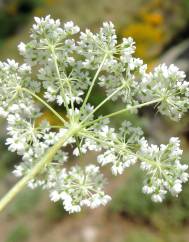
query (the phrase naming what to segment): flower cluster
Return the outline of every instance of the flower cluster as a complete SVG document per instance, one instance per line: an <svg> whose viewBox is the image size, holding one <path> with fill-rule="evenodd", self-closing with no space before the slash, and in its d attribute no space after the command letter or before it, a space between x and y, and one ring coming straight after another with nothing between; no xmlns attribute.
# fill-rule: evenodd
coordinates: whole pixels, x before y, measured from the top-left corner
<svg viewBox="0 0 189 242"><path fill-rule="evenodd" d="M33 66L39 66L37 75L38 79L42 81L43 86L45 90L44 95L45 99L49 102L53 102L56 101L60 105L67 103L73 102L80 103L82 100L83 91L88 87L89 83L89 75L88 71L83 68L80 62L74 58L76 51L75 41L71 37L79 32L79 27L74 25L72 21L64 24L64 26L61 26L60 20L53 20L49 16L40 19L36 17L35 20L36 24L34 24L31 33L31 41L26 44L22 42L18 47L21 55L22 55L27 63ZM49 58L51 56L54 58Z"/></svg>
<svg viewBox="0 0 189 242"><path fill-rule="evenodd" d="M97 159L98 161L102 166L108 164L108 163L112 164L112 168L111 168L113 175L122 174L124 170L137 162L137 157L135 152L137 151L140 138L143 133L141 129L133 127L130 122L126 121L124 121L118 133L115 133L113 128L109 129L107 125L101 128L100 134L103 140L105 141L103 147L106 151L98 156Z"/></svg>
<svg viewBox="0 0 189 242"><path fill-rule="evenodd" d="M117 39L116 32L114 26L111 22L105 22L99 33L95 34L88 30L87 29L85 33L81 33L80 40L78 44L78 53L85 58L82 62L83 66L89 69L96 69L101 63L105 55L104 64L102 68L105 72L99 76L99 85L105 88L107 96L111 96L113 92L112 100L117 100L120 96L123 101L128 104L137 102L136 98L138 94L138 83L140 79L144 74L146 70L147 66L143 65L143 61L139 58L135 58L132 56L135 51L135 43L131 37L127 38L123 38L121 45L117 45Z"/></svg>
<svg viewBox="0 0 189 242"><path fill-rule="evenodd" d="M189 92L189 82L185 81L186 76L184 72L179 70L176 66L172 64L168 68L164 63L155 68L153 72L145 75L142 81L142 90L145 100L150 100L154 98L159 98L159 102L158 109L160 113L167 116L175 121L179 120L188 109L189 105L188 106Z"/></svg>
<svg viewBox="0 0 189 242"><path fill-rule="evenodd" d="M183 166L180 162L182 153L182 151L180 148L180 142L178 138L172 137L169 142L169 144L165 145L161 144L159 148L157 145L148 145L147 141L143 139L141 141L141 148L139 154L141 161L140 168L146 172L146 179L145 184L143 187L143 192L147 194L151 194L153 202L162 202L165 197L165 194L169 191L173 196L177 196L182 190L182 184L188 181L189 176L186 170L188 169L188 165L184 164Z"/></svg>
<svg viewBox="0 0 189 242"><path fill-rule="evenodd" d="M99 167L109 164L114 175L121 174L129 167L137 163L145 173L146 180L143 189L143 193L151 194L153 202L161 202L168 191L175 197L182 189L182 183L188 181L187 165L181 165L181 153L179 138L171 138L167 145L149 145L145 139L141 128L134 127L131 123L125 120L118 129L111 128L110 118L126 111L131 112L148 105L153 104L157 107L160 113L169 117L174 120L178 120L189 107L189 91L188 82L184 81L185 74L173 65L168 67L164 64L156 67L152 73L147 73L147 67L142 60L133 56L135 49L135 44L132 38L124 38L119 43L114 26L111 22L104 22L98 33L93 33L89 30L82 32L72 21L62 24L60 20L55 20L49 16L42 18L35 17L35 23L31 30L30 41L26 43L21 42L18 47L20 53L24 58L25 64L20 65L13 60L8 60L0 63L0 115L7 119L7 131L8 137L6 143L10 152L15 152L22 157L22 162L15 166L14 174L19 177L24 176L22 184L27 184L32 188L39 186L49 191L51 200L56 201L61 200L66 211L71 212L79 212L83 206L94 208L100 205L104 205L111 199L104 191L105 180ZM97 166L92 164L85 167L74 164L70 167L68 163L69 157L78 156L89 151L97 152ZM107 103L120 99L124 104L124 108L106 115L97 115L101 107ZM104 98L97 106L92 106L89 101L97 83L105 92ZM58 120L57 125L41 118L45 116L46 109ZM16 191L22 188L19 186Z"/></svg>
<svg viewBox="0 0 189 242"><path fill-rule="evenodd" d="M31 102L31 98L28 98L27 95L23 95L23 94L21 90L23 88L27 88L35 92L39 92L40 88L40 83L36 81L31 80L31 68L29 65L25 64L20 65L13 60L8 59L6 62L0 62L0 87L1 85L0 92L0 116L6 117L9 112L11 112L10 107L16 103L21 109L27 102ZM19 102L20 99L22 99L22 102ZM14 110L11 111L14 112Z"/></svg>
<svg viewBox="0 0 189 242"><path fill-rule="evenodd" d="M102 174L100 172L98 167L94 165L87 165L84 170L78 166L73 167L68 171L65 169L62 170L57 177L55 175L52 179L54 180L54 185L51 187L52 191L50 194L51 201L55 201L62 200L64 205L65 210L71 212L79 212L82 206L86 206L91 208L95 208L102 204L102 205L106 205L108 201L111 200L110 196L106 195L103 190L104 183L105 181Z"/></svg>

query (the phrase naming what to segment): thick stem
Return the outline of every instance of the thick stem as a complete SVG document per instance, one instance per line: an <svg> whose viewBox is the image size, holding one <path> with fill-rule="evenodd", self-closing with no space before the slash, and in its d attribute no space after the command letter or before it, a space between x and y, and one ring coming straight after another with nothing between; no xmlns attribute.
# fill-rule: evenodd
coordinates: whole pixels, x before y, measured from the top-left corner
<svg viewBox="0 0 189 242"><path fill-rule="evenodd" d="M61 139L53 146L49 149L49 150L39 162L34 166L30 172L17 183L15 185L0 201L0 212L7 206L9 202L11 202L14 197L26 186L28 182L32 179L38 174L39 174L42 169L49 163L51 162L53 158L56 153L69 138L73 136L75 132L77 132L79 128L77 127L76 127L67 131Z"/></svg>

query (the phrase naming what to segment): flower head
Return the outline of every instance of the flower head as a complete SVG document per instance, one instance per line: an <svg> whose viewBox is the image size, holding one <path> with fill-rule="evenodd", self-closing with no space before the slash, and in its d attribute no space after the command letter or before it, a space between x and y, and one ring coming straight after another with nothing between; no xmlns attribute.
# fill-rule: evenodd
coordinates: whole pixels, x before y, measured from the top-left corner
<svg viewBox="0 0 189 242"><path fill-rule="evenodd" d="M186 76L184 72L179 70L176 66L172 64L168 68L164 63L155 68L153 72L149 74L146 74L141 84L143 95L145 100L156 98L160 99L158 107L159 112L165 115L174 120L178 121L188 109L189 87L189 82L185 81Z"/></svg>
<svg viewBox="0 0 189 242"><path fill-rule="evenodd" d="M143 188L143 192L147 194L151 194L153 201L158 202L162 202L165 197L165 194L169 191L173 196L177 196L182 190L182 184L188 180L189 176L186 170L188 169L188 165L184 165L180 163L182 152L180 148L180 142L178 138L173 137L169 140L169 144L165 145L161 144L159 148L157 145L148 145L145 140L141 140L141 149L139 153L139 156L141 160L141 168L146 174L146 180Z"/></svg>
<svg viewBox="0 0 189 242"><path fill-rule="evenodd" d="M92 165L88 165L83 169L78 166L71 168L71 170L67 171L64 168L57 177L54 177L55 181L54 182L54 187L50 188L53 189L50 195L51 200L55 201L62 200L65 210L71 213L76 212L80 212L82 206L86 206L91 208L95 208L102 204L102 205L106 205L110 198L109 196L104 193L103 188L104 184L104 180L102 175L99 171L99 167Z"/></svg>
<svg viewBox="0 0 189 242"><path fill-rule="evenodd" d="M82 32L72 21L62 24L60 20L53 20L50 15L42 18L35 17L30 36L30 41L26 43L21 42L18 47L20 53L24 58L25 63L21 65L14 61L9 59L5 62L0 62L0 115L7 119L7 136L6 144L11 152L15 152L22 157L22 162L15 166L14 174L19 177L24 176L22 184L27 184L31 188L41 187L49 191L51 200L55 202L61 200L66 211L71 213L80 211L83 206L93 208L106 204L111 199L104 191L105 180L98 165L77 166L75 159L67 168L66 162L72 155L79 156L88 152L96 152L97 161L100 166L110 165L113 175L121 174L128 168L137 162L145 174L145 180L143 188L143 192L151 195L153 202L162 202L168 192L177 197L182 190L182 184L188 180L187 165L181 163L181 151L179 138L170 138L168 145L149 145L144 136L143 131L126 120L121 124L119 130L111 127L111 117L126 112L132 112L147 105L155 104L160 112L177 121L189 108L189 91L188 82L184 81L185 74L173 65L168 67L164 64L159 66L151 73L146 73L147 67L142 60L133 56L135 51L135 43L131 37L125 38L120 41L117 37L114 24L106 21L97 33L93 33L89 30ZM123 102L124 108L102 116L101 107L108 113L107 102L119 100ZM100 98L96 98L94 103L90 105L91 95L95 95L94 90L95 84L105 92L104 98L97 104ZM46 114L50 112L50 117Z"/></svg>

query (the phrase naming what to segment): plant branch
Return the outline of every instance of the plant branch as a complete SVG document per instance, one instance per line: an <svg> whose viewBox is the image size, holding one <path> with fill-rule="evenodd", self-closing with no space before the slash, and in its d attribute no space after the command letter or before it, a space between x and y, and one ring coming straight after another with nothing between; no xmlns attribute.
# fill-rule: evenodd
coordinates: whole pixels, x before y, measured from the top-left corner
<svg viewBox="0 0 189 242"><path fill-rule="evenodd" d="M106 98L98 105L96 107L92 112L87 115L87 117L81 122L83 123L93 114L101 107L107 102L115 95L124 88L125 84L123 85L118 88L110 95Z"/></svg>
<svg viewBox="0 0 189 242"><path fill-rule="evenodd" d="M107 57L107 54L105 54L103 59L93 79L91 84L90 88L89 88L84 100L80 110L80 115L82 112L82 111L86 104L88 100L94 86L96 79L97 79L100 72L101 71Z"/></svg>
<svg viewBox="0 0 189 242"><path fill-rule="evenodd" d="M69 109L68 104L66 100L66 97L64 93L64 89L62 81L60 74L60 71L59 70L57 58L54 47L52 46L50 46L50 51L51 49L52 56L54 63L55 67L59 82L62 96L63 96L65 106L67 113L69 113Z"/></svg>
<svg viewBox="0 0 189 242"><path fill-rule="evenodd" d="M47 103L41 98L37 95L28 89L24 88L20 89L30 94L31 95L39 101L51 111L61 122L66 123L65 119L57 112Z"/></svg>
<svg viewBox="0 0 189 242"><path fill-rule="evenodd" d="M151 101L136 105L132 106L130 106L126 108L120 110L107 115L101 117L95 120L88 123L87 126L91 126L90 125L100 121L104 119L109 118L115 116L116 116L130 110L144 107L145 106L146 106L156 103L160 102L162 99L160 98L158 99L156 99Z"/></svg>
<svg viewBox="0 0 189 242"><path fill-rule="evenodd" d="M28 182L32 179L38 174L39 174L42 169L51 162L53 158L56 153L62 146L65 142L77 132L79 128L77 127L75 128L73 128L67 131L64 135L56 144L52 146L49 150L39 162L32 168L30 172L19 181L15 185L0 201L0 212L7 206L9 202L11 202L14 197L26 186Z"/></svg>

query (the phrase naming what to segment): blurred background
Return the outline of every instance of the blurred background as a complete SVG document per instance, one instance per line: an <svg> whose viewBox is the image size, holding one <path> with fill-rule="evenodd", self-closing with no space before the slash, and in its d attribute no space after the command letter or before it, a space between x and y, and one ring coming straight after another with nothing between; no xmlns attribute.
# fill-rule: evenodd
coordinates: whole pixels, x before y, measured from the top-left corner
<svg viewBox="0 0 189 242"><path fill-rule="evenodd" d="M0 216L0 241L5 242L189 242L189 183L185 185L183 191L178 199L169 198L162 204L156 205L141 193L141 183L143 174L133 167L127 171L123 176L113 177L106 171L109 182L107 189L112 196L112 202L106 207L93 210L86 210L79 214L68 215L59 203L50 203L48 195L40 190L31 191L25 188ZM14 58L22 63L17 51L17 46L20 41L27 41L29 35L28 32L33 20L33 16L43 16L50 14L55 18L59 18L64 21L72 20L83 29L88 28L96 31L104 21L110 20L115 24L119 38L131 36L135 39L137 48L136 55L148 63L150 71L158 62L175 63L189 75L189 0L81 0L0 0L0 59ZM178 124L154 114L152 108L146 108L139 112L139 116L125 114L120 118L129 120L143 128L147 137L154 143L166 143L171 135L181 137L184 154L183 160L187 163L189 162L189 113ZM4 143L6 131L4 121L0 119L0 197L17 181L11 173L13 166L20 160L15 155L7 151ZM119 103L109 105L108 109L114 110L119 108ZM101 97L102 93L98 92L92 102L96 103ZM87 158L91 162L95 161L95 156L91 153ZM117 126L120 120L114 119L114 125ZM48 111L45 115L50 119Z"/></svg>

